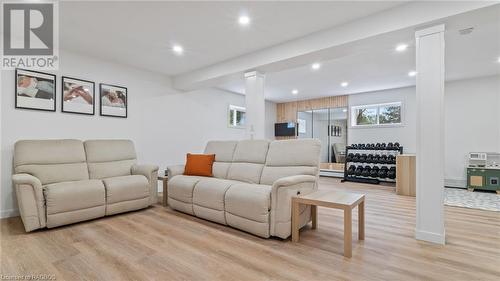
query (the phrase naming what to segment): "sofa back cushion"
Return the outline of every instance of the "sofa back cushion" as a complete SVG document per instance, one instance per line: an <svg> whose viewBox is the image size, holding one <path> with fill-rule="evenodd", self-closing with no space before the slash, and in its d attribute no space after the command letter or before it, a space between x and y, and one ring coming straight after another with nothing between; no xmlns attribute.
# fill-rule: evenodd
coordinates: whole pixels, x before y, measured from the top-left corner
<svg viewBox="0 0 500 281"><path fill-rule="evenodd" d="M229 168L227 179L236 180L255 184L259 183L263 167L266 160L266 156L268 152L269 141L265 140L242 140L237 143L232 162Z"/></svg>
<svg viewBox="0 0 500 281"><path fill-rule="evenodd" d="M23 140L16 142L14 149L14 169L15 173L25 173L33 175L40 180L43 185L67 181L75 181L89 179L89 176L84 146L81 140L62 139L60 140Z"/></svg>
<svg viewBox="0 0 500 281"><path fill-rule="evenodd" d="M231 164L236 146L238 142L236 141L209 141L206 146L204 153L207 154L215 154L215 161L212 168L213 176L217 178L221 178L226 179L227 177L228 171Z"/></svg>
<svg viewBox="0 0 500 281"><path fill-rule="evenodd" d="M314 139L298 139L294 140L284 140L274 141L270 143L265 163L260 180L260 184L272 185L277 179L288 176L299 175L310 175L317 176L319 172L321 141Z"/></svg>
<svg viewBox="0 0 500 281"><path fill-rule="evenodd" d="M131 175L131 168L136 162L136 154L133 142L130 140L86 140L84 143L88 166L89 175L91 179L100 179L119 176Z"/></svg>

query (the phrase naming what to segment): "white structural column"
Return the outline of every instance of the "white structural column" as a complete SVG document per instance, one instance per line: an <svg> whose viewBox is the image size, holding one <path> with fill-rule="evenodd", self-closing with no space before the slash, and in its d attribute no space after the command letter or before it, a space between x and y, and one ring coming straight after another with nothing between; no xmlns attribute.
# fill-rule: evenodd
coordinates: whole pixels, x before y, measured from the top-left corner
<svg viewBox="0 0 500 281"><path fill-rule="evenodd" d="M444 57L445 53L444 30L444 25L437 25L416 32L416 61L417 71L416 88L417 114L416 171L417 175L416 184L416 239L441 244L445 244L444 211L443 201L444 193L444 70L445 64Z"/></svg>
<svg viewBox="0 0 500 281"><path fill-rule="evenodd" d="M264 74L255 71L245 73L245 90L246 112L246 136L250 139L265 139L265 109L264 86L264 82L265 78Z"/></svg>

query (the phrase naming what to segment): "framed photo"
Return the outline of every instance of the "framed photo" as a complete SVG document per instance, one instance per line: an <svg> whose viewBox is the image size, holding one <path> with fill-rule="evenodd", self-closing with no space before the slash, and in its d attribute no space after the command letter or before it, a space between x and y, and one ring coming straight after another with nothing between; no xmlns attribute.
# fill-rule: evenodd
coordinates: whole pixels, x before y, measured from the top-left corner
<svg viewBox="0 0 500 281"><path fill-rule="evenodd" d="M95 113L95 86L94 82L63 76L62 79L62 97L61 108L62 112L75 113L79 114L94 115Z"/></svg>
<svg viewBox="0 0 500 281"><path fill-rule="evenodd" d="M127 99L128 97L127 88L119 86L100 83L100 116L107 116L127 118L127 112L128 104Z"/></svg>
<svg viewBox="0 0 500 281"><path fill-rule="evenodd" d="M49 111L56 111L56 93L55 95L56 76L52 74L28 70L16 69L15 72L16 87L15 98L15 108L38 110Z"/></svg>

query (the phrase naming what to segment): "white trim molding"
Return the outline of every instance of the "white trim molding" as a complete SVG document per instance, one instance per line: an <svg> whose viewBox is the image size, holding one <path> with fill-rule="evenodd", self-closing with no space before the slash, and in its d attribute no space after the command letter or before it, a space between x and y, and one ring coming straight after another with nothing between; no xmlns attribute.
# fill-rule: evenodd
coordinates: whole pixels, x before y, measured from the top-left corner
<svg viewBox="0 0 500 281"><path fill-rule="evenodd" d="M441 233L437 233L429 232L421 230L416 229L415 231L417 240L421 240L430 242L438 244L445 245L445 232Z"/></svg>
<svg viewBox="0 0 500 281"><path fill-rule="evenodd" d="M0 219L6 218L15 217L19 216L19 210L17 209L8 209L6 210L1 210L0 213Z"/></svg>

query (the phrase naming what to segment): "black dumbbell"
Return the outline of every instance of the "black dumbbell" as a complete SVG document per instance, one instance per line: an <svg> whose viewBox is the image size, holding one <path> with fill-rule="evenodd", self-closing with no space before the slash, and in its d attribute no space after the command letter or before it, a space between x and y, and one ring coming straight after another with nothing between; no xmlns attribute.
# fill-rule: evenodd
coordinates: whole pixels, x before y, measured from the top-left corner
<svg viewBox="0 0 500 281"><path fill-rule="evenodd" d="M365 166L361 174L361 176L365 177L369 177L370 176L371 168L370 166Z"/></svg>
<svg viewBox="0 0 500 281"><path fill-rule="evenodd" d="M357 149L357 144L351 144L350 148L351 147L353 149Z"/></svg>
<svg viewBox="0 0 500 281"><path fill-rule="evenodd" d="M365 163L366 161L367 155L365 154L361 154L360 159L359 157L359 162Z"/></svg>
<svg viewBox="0 0 500 281"><path fill-rule="evenodd" d="M359 162L360 154L358 153L356 153L352 159L353 162Z"/></svg>
<svg viewBox="0 0 500 281"><path fill-rule="evenodd" d="M399 150L400 148L400 144L397 142L395 142L394 145L394 150Z"/></svg>
<svg viewBox="0 0 500 281"><path fill-rule="evenodd" d="M381 148L381 144L380 143L376 143L375 148L376 149L380 149Z"/></svg>
<svg viewBox="0 0 500 281"><path fill-rule="evenodd" d="M379 162L379 155L375 155L377 154L373 155L372 159L372 163L378 164Z"/></svg>
<svg viewBox="0 0 500 281"><path fill-rule="evenodd" d="M395 179L396 177L396 167L391 167L387 172L387 177L391 179Z"/></svg>
<svg viewBox="0 0 500 281"><path fill-rule="evenodd" d="M393 150L394 147L392 142L390 142L388 143L386 148L389 150Z"/></svg>
<svg viewBox="0 0 500 281"><path fill-rule="evenodd" d="M387 155L381 155L379 158L379 163L383 164L387 164L388 162L388 160Z"/></svg>
<svg viewBox="0 0 500 281"><path fill-rule="evenodd" d="M381 145L380 149L385 150L386 148L386 144L385 143L381 143Z"/></svg>
<svg viewBox="0 0 500 281"><path fill-rule="evenodd" d="M372 143L371 142L370 147L372 150L375 149L375 145L376 144Z"/></svg>
<svg viewBox="0 0 500 281"><path fill-rule="evenodd" d="M368 154L365 161L367 163L374 163L372 162L373 160L373 154Z"/></svg>
<svg viewBox="0 0 500 281"><path fill-rule="evenodd" d="M370 177L377 178L375 177L379 177L378 176L379 167L378 166L374 166L371 170L370 173Z"/></svg>
<svg viewBox="0 0 500 281"><path fill-rule="evenodd" d="M396 157L393 155L389 155L387 159L387 163L390 164L396 164Z"/></svg>
<svg viewBox="0 0 500 281"><path fill-rule="evenodd" d="M354 157L354 154L353 153L349 153L346 157L346 162L351 162L353 157Z"/></svg>
<svg viewBox="0 0 500 281"><path fill-rule="evenodd" d="M357 166L356 170L355 171L355 175L357 176L361 176L363 170L363 166Z"/></svg>
<svg viewBox="0 0 500 281"><path fill-rule="evenodd" d="M378 172L378 177L381 178L385 178L387 177L387 173L388 169L386 166L382 166Z"/></svg>
<svg viewBox="0 0 500 281"><path fill-rule="evenodd" d="M357 168L353 165L350 165L347 172L349 176L350 175L354 175L355 173L355 169Z"/></svg>

